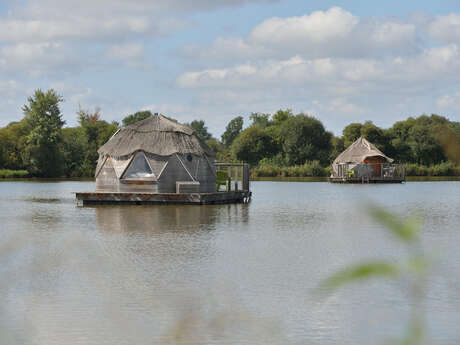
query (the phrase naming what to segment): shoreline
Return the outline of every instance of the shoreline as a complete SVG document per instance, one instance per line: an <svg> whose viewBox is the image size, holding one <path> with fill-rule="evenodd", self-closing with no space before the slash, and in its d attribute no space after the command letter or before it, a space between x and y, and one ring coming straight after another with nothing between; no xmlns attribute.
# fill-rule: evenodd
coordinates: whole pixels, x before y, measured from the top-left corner
<svg viewBox="0 0 460 345"><path fill-rule="evenodd" d="M34 178L0 178L0 182L37 182L41 183L52 182L95 182L95 178L84 177L82 178L40 178L36 177ZM328 182L328 177L257 177L255 178L251 178L250 181L283 182ZM431 182L456 181L460 181L460 176L406 176L406 182Z"/></svg>

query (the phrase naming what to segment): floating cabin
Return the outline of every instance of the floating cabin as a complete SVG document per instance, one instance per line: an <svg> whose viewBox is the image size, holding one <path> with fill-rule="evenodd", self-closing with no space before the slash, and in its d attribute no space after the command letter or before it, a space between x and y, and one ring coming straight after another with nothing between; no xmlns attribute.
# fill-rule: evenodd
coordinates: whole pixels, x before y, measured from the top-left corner
<svg viewBox="0 0 460 345"><path fill-rule="evenodd" d="M88 193L75 193L79 205L92 204L162 204L167 203L194 204L232 203L249 201L251 194L249 190L249 167L245 164L215 164L215 153L201 140L195 134L192 128L162 115L155 114L146 119L120 129L98 150L99 158L95 174L96 180L96 191ZM218 181L217 175L225 177L225 182ZM222 184L226 187L224 191L219 190Z"/></svg>
<svg viewBox="0 0 460 345"><path fill-rule="evenodd" d="M364 138L360 137L334 160L329 181L335 183L400 183L405 181L405 166L393 163L394 160L388 157L372 144Z"/></svg>

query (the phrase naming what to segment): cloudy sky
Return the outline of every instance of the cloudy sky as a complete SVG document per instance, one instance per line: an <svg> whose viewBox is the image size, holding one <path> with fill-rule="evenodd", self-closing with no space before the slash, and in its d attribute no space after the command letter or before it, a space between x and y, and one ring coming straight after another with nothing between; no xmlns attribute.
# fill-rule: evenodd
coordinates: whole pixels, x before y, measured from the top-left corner
<svg viewBox="0 0 460 345"><path fill-rule="evenodd" d="M181 122L204 119L212 133L219 137L229 120L238 115L248 116L251 112L274 112L280 108L312 114L321 120L327 128L338 135L347 123L371 120L381 127L389 127L394 121L425 113L438 113L460 122L460 0L436 1L427 0L407 1L246 0L0 0L0 127L22 118L21 107L36 88L53 88L65 98L62 108L67 125L75 125L77 107L92 110L100 106L103 119L120 121L126 114L142 109L147 109L177 118Z"/></svg>

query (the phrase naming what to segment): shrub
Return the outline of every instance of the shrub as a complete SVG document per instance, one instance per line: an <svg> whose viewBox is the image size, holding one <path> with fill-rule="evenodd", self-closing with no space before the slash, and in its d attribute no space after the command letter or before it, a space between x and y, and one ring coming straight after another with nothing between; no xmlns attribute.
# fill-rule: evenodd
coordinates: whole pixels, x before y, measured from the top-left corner
<svg viewBox="0 0 460 345"><path fill-rule="evenodd" d="M24 178L29 176L29 172L25 170L10 170L4 169L6 170L0 170L0 178Z"/></svg>

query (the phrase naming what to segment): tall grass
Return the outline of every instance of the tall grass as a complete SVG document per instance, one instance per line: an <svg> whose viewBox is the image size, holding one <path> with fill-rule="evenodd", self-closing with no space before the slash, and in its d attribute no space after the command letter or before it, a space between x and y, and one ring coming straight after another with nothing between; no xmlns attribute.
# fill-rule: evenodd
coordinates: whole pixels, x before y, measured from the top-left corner
<svg viewBox="0 0 460 345"><path fill-rule="evenodd" d="M292 166L280 166L273 164L264 164L251 170L251 178L266 177L326 177L330 176L331 168L330 166L324 167L317 161L313 161L302 165ZM406 176L460 176L460 166L455 165L455 163L448 161L449 162L444 162L437 165L427 166L415 164L406 164Z"/></svg>
<svg viewBox="0 0 460 345"><path fill-rule="evenodd" d="M318 161L311 161L313 162L308 162L302 165L291 166L287 167L282 167L270 164L263 165L252 169L251 172L251 177L255 178L260 177L325 177L330 175L330 167L322 167Z"/></svg>
<svg viewBox="0 0 460 345"><path fill-rule="evenodd" d="M14 170L2 169L4 170L0 170L0 178L22 178L29 177L29 172L25 170Z"/></svg>
<svg viewBox="0 0 460 345"><path fill-rule="evenodd" d="M409 176L460 176L460 166L456 166L453 162L447 161L449 162L444 162L437 165L426 166L422 165L414 164L406 164L406 175Z"/></svg>

